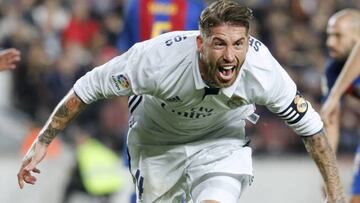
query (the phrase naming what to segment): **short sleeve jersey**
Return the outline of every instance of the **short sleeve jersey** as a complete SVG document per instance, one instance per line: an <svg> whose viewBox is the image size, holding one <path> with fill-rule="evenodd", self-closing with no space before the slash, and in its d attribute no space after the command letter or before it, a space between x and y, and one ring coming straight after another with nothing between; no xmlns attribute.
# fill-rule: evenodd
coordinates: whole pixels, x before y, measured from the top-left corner
<svg viewBox="0 0 360 203"><path fill-rule="evenodd" d="M292 127L297 134L307 136L315 134L321 130L323 125L319 116L310 105L297 91L296 85L286 72L270 53L266 46L255 38L250 38L249 49L236 81L229 87L215 91L207 86L202 80L199 69L196 37L200 35L198 31L177 31L164 34L153 39L136 44L125 53L94 69L78 80L74 86L74 92L86 103L90 103L98 99L116 96L129 96L129 110L133 117L132 126L141 128L150 134L156 134L156 136L144 136L141 140L147 143L161 142L167 144L173 144L190 142L206 138L211 139L219 137L238 137L245 140L244 125L244 119L254 112L256 104L266 106L269 110L283 118L288 125Z"/></svg>

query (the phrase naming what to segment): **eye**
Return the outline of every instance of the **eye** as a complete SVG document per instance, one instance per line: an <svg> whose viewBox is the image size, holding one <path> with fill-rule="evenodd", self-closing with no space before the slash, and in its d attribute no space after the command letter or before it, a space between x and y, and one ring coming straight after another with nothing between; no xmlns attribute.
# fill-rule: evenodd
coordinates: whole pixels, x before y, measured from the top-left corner
<svg viewBox="0 0 360 203"><path fill-rule="evenodd" d="M239 41L237 42L233 45L237 48L239 48L243 46L244 44L244 42L243 41Z"/></svg>
<svg viewBox="0 0 360 203"><path fill-rule="evenodd" d="M218 42L214 42L214 46L216 47L220 47L225 46L225 43L217 41Z"/></svg>

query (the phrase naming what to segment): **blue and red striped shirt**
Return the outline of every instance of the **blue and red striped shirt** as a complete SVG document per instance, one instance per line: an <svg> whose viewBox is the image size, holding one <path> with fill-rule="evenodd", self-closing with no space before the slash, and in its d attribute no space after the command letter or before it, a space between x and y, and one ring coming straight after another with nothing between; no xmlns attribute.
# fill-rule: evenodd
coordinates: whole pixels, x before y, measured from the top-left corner
<svg viewBox="0 0 360 203"><path fill-rule="evenodd" d="M180 30L198 30L198 20L201 13L207 4L202 0L129 0L125 18L123 31L120 33L117 45L118 49L123 52L129 49L135 43L146 40L166 32Z"/></svg>

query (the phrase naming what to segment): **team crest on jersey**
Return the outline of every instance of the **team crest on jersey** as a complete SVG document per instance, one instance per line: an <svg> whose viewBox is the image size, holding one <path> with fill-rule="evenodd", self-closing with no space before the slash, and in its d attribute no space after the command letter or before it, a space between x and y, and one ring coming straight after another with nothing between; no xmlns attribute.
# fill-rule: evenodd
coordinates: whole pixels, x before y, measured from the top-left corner
<svg viewBox="0 0 360 203"><path fill-rule="evenodd" d="M294 102L296 106L296 108L299 113L303 113L307 111L308 107L308 104L306 100L299 94L297 94L294 99Z"/></svg>
<svg viewBox="0 0 360 203"><path fill-rule="evenodd" d="M228 99L227 105L231 108L235 108L246 104L246 102L242 97L235 95L233 95L229 101Z"/></svg>
<svg viewBox="0 0 360 203"><path fill-rule="evenodd" d="M121 74L117 76L112 76L112 79L117 89L120 90L125 88L125 89L129 88L130 84L128 79L125 75Z"/></svg>

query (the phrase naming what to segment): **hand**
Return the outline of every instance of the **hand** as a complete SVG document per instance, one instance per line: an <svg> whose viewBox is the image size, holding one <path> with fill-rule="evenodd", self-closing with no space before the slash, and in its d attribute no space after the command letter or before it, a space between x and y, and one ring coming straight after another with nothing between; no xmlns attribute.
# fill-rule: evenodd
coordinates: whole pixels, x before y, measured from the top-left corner
<svg viewBox="0 0 360 203"><path fill-rule="evenodd" d="M336 109L338 109L338 108L340 104L340 98L334 97L330 95L329 96L325 102L322 106L320 113L323 120L325 124L331 124L331 119L330 121L331 115L335 113Z"/></svg>
<svg viewBox="0 0 360 203"><path fill-rule="evenodd" d="M18 184L21 190L24 186L24 182L28 184L35 184L36 180L36 177L32 175L32 172L36 173L40 173L40 170L36 167L38 163L40 163L45 156L47 151L47 145L39 142L35 141L25 156L22 162L22 164L19 171L17 175L18 179Z"/></svg>
<svg viewBox="0 0 360 203"><path fill-rule="evenodd" d="M0 71L3 70L12 69L16 68L16 67L15 63L19 61L20 61L21 57L21 52L14 48L9 48L11 49L7 49L0 51Z"/></svg>

